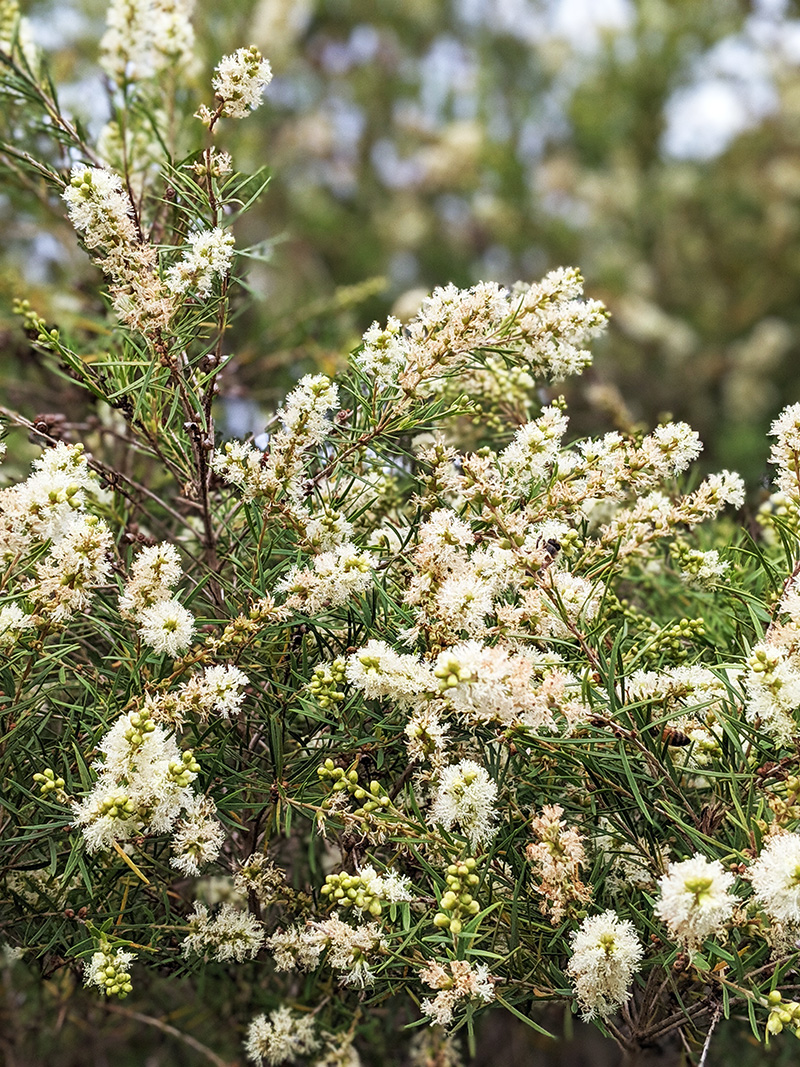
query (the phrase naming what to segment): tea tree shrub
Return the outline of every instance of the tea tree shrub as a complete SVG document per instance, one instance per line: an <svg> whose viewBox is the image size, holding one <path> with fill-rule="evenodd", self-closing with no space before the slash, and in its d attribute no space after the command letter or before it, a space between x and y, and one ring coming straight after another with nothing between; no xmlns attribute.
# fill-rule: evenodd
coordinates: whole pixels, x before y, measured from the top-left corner
<svg viewBox="0 0 800 1067"><path fill-rule="evenodd" d="M787 408L772 426L775 491L751 530L736 530L746 487L732 471L690 480L702 444L689 425L668 422L640 435L573 440L557 382L584 370L607 315L569 268L530 284L437 288L409 322L374 323L337 382L320 373L302 377L256 441L222 440L214 421L229 362L228 325L242 298L248 252L236 244L236 222L263 189L263 177L240 174L216 140L260 103L272 73L265 58L245 46L220 59L206 101L190 100L180 75L191 59L192 30L183 4L112 4L101 60L109 82L111 121L95 144L62 112L42 58L7 4L2 46L6 107L17 111L20 143L3 146L6 169L65 215L96 265L104 305L87 293L86 324L67 335L20 298L21 323L49 371L83 387L94 417L51 425L5 408L7 427L27 427L38 450L29 473L0 489L4 940L8 966L40 965L116 1007L150 971L197 983L222 973L231 990L244 1053L252 1063L357 1064L371 1042L414 1063L457 1063L456 1035L491 1005L541 1028L536 1005L561 1002L614 1037L631 1055L676 1033L700 1050L722 1016L737 1016L762 1041L800 1028L795 971L800 923L799 613L800 404Z"/></svg>

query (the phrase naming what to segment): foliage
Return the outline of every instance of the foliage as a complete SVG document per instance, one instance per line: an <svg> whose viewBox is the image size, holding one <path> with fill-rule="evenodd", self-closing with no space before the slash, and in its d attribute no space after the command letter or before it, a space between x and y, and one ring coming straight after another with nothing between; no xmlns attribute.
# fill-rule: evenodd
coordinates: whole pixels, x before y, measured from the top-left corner
<svg viewBox="0 0 800 1067"><path fill-rule="evenodd" d="M589 366L588 342L605 328L604 305L584 298L577 270L553 269L539 283L437 288L408 320L373 324L336 381L320 373L303 376L256 441L220 440L217 397L232 360L231 331L256 253L235 240L264 187L264 175L241 173L211 139L258 105L272 70L253 47L222 57L205 98L193 99L182 77L192 61L192 31L184 5L114 3L102 52L115 123L97 144L62 112L44 62L8 3L3 24L5 114L16 138L1 149L20 187L66 214L103 277L61 328L20 298L16 311L45 372L82 395L80 417L32 420L6 408L12 450L0 500L2 721L4 933L11 984L20 958L63 984L65 1003L81 984L129 1020L168 1027L208 1060L221 1063L212 1040L154 1016L163 984L228 999L253 1063L358 1064L360 1055L395 1055L402 1030L411 1063L458 1061L454 1037L492 1003L541 1032L538 1007L563 1003L613 1036L632 1056L675 1035L699 1050L722 1017L740 1019L760 1041L800 1027L795 973L800 906L797 710L800 705L800 481L800 404L787 408L773 424L776 488L753 531L719 516L744 504L744 482L730 471L684 482L701 444L688 424L666 421L651 431L569 440L566 404L553 385ZM15 427L27 429L36 454L28 476ZM144 1011L120 1008L129 994Z"/></svg>

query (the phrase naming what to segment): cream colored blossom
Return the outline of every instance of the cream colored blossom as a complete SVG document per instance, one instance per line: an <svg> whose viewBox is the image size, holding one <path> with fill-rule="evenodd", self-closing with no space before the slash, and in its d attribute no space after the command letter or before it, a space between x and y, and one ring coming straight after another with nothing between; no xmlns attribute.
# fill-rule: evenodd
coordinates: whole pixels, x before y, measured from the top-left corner
<svg viewBox="0 0 800 1067"><path fill-rule="evenodd" d="M468 839L472 848L489 840L496 832L497 813L494 805L497 795L497 786L485 770L473 760L465 759L457 764L443 767L440 773L437 791L431 810L431 818L449 830L457 826Z"/></svg>
<svg viewBox="0 0 800 1067"><path fill-rule="evenodd" d="M273 1065L295 1061L297 1056L303 1056L316 1050L320 1046L315 1031L315 1021L313 1015L302 1015L283 1005L270 1013L269 1017L263 1014L254 1018L249 1025L245 1047L246 1057L260 1067L264 1064Z"/></svg>
<svg viewBox="0 0 800 1067"><path fill-rule="evenodd" d="M774 921L800 926L800 834L782 832L769 837L758 858L747 874L755 893L755 898Z"/></svg>
<svg viewBox="0 0 800 1067"><path fill-rule="evenodd" d="M571 956L567 966L567 973L571 976L583 1016L587 1021L597 1016L604 1018L614 1013L630 997L632 980L643 958L643 947L631 922L622 919L612 910L607 910L601 914L585 918L579 929L570 935Z"/></svg>
<svg viewBox="0 0 800 1067"><path fill-rule="evenodd" d="M686 860L670 863L667 873L658 881L661 895L655 906L655 914L665 922L672 937L688 948L695 948L708 937L721 934L731 917L739 898L729 892L734 880L734 875L726 871L718 860L710 861L699 853Z"/></svg>

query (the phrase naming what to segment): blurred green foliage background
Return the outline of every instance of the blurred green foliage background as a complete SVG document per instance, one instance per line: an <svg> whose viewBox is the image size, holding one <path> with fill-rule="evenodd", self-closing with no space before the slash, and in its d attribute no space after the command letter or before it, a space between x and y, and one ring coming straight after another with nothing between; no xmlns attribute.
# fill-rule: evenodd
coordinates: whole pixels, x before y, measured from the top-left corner
<svg viewBox="0 0 800 1067"><path fill-rule="evenodd" d="M608 302L614 321L573 419L578 432L641 419L651 426L665 411L691 422L706 440L708 466L734 466L753 481L765 470L763 434L772 416L800 392L798 281L800 270L800 24L796 3L782 0L252 0L225 5L199 0L195 17L200 55L193 88L201 100L220 54L252 41L271 59L276 74L265 105L247 123L227 125L218 138L244 169L266 165L274 176L260 210L250 215L237 243L260 242L269 262L255 262L248 278L258 300L243 312L231 340L238 357L230 384L230 432L261 428L254 403L268 411L290 380L313 364L329 371L375 317L413 309L420 290L453 281L533 279L557 264L580 265L590 293ZM39 188L19 189L7 172L0 210L3 235L0 324L11 398L32 413L51 402L32 369L13 364L31 358L9 314L11 295L28 294L42 313L60 323L84 309L76 294L92 275L60 210ZM102 0L27 4L36 37L50 55L64 105L98 133L108 114L96 57L106 9Z"/></svg>

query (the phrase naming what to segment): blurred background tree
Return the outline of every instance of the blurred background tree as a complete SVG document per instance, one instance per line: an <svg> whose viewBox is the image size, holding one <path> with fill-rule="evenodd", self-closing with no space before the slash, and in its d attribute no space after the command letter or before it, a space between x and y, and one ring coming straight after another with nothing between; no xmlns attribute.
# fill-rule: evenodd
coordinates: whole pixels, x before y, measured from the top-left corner
<svg viewBox="0 0 800 1067"><path fill-rule="evenodd" d="M381 0L246 0L225 6L198 0L195 20L202 59L195 74L199 99L221 53L249 40L271 58L276 74L266 105L242 131L224 131L225 144L245 168L266 165L275 176L260 213L251 214L238 242L262 241L265 259L253 262L249 280L258 299L239 319L230 342L237 354L227 407L231 433L257 432L287 383L314 364L329 371L375 317L413 311L422 291L440 284L536 277L556 264L579 264L591 294L606 300L614 315L612 329L573 416L577 432L642 420L651 426L665 411L691 422L707 442L706 463L736 467L752 481L762 473L763 434L772 415L798 395L800 248L800 20L793 0ZM73 294L90 271L57 204L42 229L43 202L6 179L0 214L4 235L2 330L9 358L26 356L24 342L10 320L10 297L23 292L52 318L86 311ZM95 58L106 12L103 0L23 4L35 37L53 57L54 78L66 103L96 136L108 115ZM29 413L57 399L38 395L34 371L17 367L24 381L11 392Z"/></svg>

